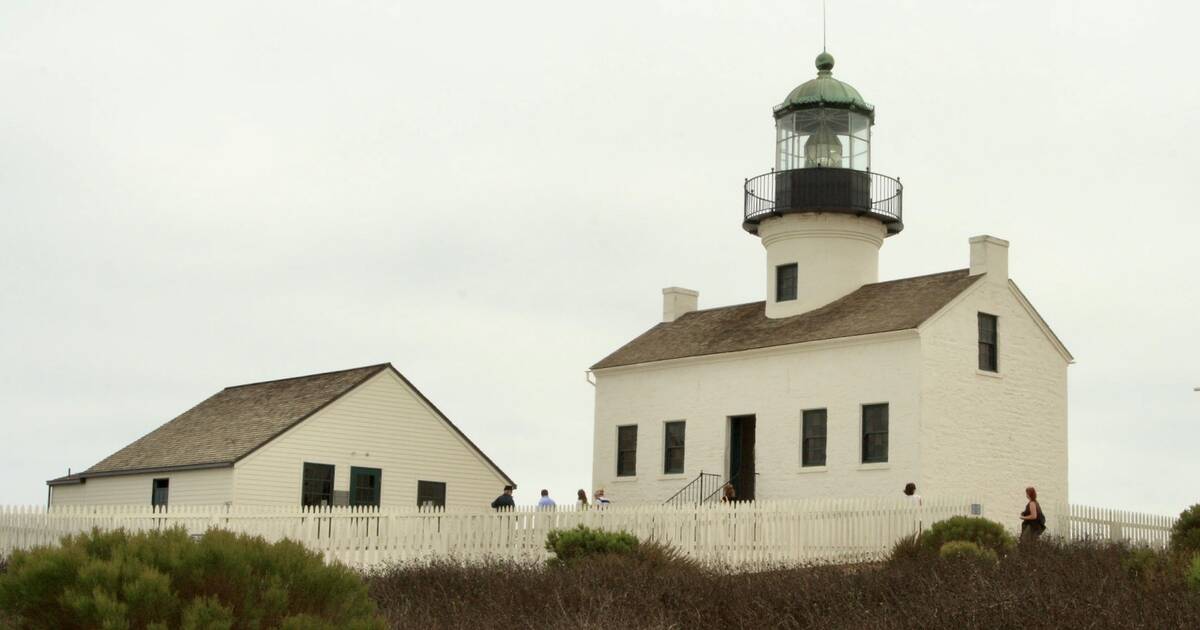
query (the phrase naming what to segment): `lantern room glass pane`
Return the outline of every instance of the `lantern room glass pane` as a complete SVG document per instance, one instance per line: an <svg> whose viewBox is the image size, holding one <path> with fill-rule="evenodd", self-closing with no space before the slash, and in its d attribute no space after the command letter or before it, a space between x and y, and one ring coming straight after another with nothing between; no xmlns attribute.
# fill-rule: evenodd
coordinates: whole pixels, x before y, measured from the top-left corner
<svg viewBox="0 0 1200 630"><path fill-rule="evenodd" d="M776 170L822 167L847 168L866 171L870 169L870 118L862 114L843 109L825 108L812 108L795 111L777 119L777 137Z"/></svg>

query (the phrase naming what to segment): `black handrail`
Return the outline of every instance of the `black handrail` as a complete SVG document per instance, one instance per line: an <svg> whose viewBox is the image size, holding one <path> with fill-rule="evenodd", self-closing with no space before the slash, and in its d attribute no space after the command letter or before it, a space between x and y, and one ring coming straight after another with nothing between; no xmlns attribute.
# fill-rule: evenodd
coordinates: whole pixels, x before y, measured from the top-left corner
<svg viewBox="0 0 1200 630"><path fill-rule="evenodd" d="M690 504L699 504L710 494L714 485L718 492L721 486L719 474L700 472L698 476L665 501L663 505L671 505L680 506Z"/></svg>
<svg viewBox="0 0 1200 630"><path fill-rule="evenodd" d="M728 478L725 482L718 485L717 489L702 499L701 503L706 503L721 494L725 485L730 484L735 484L736 480L738 479L739 473L736 473Z"/></svg>
<svg viewBox="0 0 1200 630"><path fill-rule="evenodd" d="M830 167L815 167L771 172L746 180L744 190L744 229L757 234L757 226L764 219L789 213L806 212L826 212L873 216L885 224L889 235L903 230L902 201L903 187L898 179L872 172Z"/></svg>

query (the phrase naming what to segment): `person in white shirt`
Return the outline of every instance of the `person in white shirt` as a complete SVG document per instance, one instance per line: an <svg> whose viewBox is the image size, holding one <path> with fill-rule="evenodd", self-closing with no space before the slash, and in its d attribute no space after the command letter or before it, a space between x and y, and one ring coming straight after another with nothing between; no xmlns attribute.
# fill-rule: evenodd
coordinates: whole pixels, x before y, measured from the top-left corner
<svg viewBox="0 0 1200 630"><path fill-rule="evenodd" d="M915 513L922 511L918 509L923 505L923 498L916 493L916 483L910 482L905 485L903 493L907 502L914 512L914 521L913 525L916 535L923 531L923 520Z"/></svg>
<svg viewBox="0 0 1200 630"><path fill-rule="evenodd" d="M915 507L920 507L923 503L922 497L916 493L916 483L910 482L906 484L903 492L909 502Z"/></svg>
<svg viewBox="0 0 1200 630"><path fill-rule="evenodd" d="M598 508L603 508L607 506L610 502L605 496L605 491L602 489L597 489L594 493L593 497L594 505Z"/></svg>
<svg viewBox="0 0 1200 630"><path fill-rule="evenodd" d="M541 496L536 507L540 510L551 510L555 508L556 502L551 498L549 496L548 490L542 488L541 492Z"/></svg>

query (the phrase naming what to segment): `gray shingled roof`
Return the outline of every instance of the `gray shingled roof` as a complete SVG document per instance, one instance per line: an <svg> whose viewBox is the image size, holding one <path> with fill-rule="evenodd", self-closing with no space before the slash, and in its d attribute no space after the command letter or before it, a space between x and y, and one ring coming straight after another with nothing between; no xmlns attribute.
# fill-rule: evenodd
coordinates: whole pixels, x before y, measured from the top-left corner
<svg viewBox="0 0 1200 630"><path fill-rule="evenodd" d="M88 477L156 471L219 467L231 465L383 371L390 370L444 421L502 477L512 486L516 484L452 422L407 379L389 363L359 368L228 387L83 472L49 480L48 484L75 483Z"/></svg>
<svg viewBox="0 0 1200 630"><path fill-rule="evenodd" d="M788 318L770 319L765 316L765 302L760 302L689 312L670 323L660 323L593 365L592 370L688 357L707 355L916 328L982 276L968 276L968 269L866 285L846 296L820 308Z"/></svg>
<svg viewBox="0 0 1200 630"><path fill-rule="evenodd" d="M231 464L390 366L382 364L348 370L228 387L86 470L70 477L86 477L94 474L168 468L200 467Z"/></svg>

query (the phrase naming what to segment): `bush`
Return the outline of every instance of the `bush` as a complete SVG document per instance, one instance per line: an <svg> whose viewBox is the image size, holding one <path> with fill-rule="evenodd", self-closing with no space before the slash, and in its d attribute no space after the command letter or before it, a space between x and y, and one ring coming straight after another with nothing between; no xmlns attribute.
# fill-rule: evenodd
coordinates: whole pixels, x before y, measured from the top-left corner
<svg viewBox="0 0 1200 630"><path fill-rule="evenodd" d="M897 564L923 562L926 561L933 555L931 550L923 545L918 534L913 534L902 538L894 544L888 558L889 564Z"/></svg>
<svg viewBox="0 0 1200 630"><path fill-rule="evenodd" d="M1178 552L1187 554L1200 553L1200 503L1184 510L1172 528L1171 541L1171 548Z"/></svg>
<svg viewBox="0 0 1200 630"><path fill-rule="evenodd" d="M634 555L639 545L637 537L624 531L612 532L589 528L583 525L567 530L553 530L548 534L545 548L554 553L559 563L568 563L591 556L611 554L622 555Z"/></svg>
<svg viewBox="0 0 1200 630"><path fill-rule="evenodd" d="M1050 537L1027 551L1018 548L1000 559L995 570L976 563L941 560L935 551L924 562L797 567L738 566L713 569L706 565L694 571L657 570L625 556L610 554L548 570L541 566L506 562L471 564L440 562L391 566L366 578L380 609L396 630L458 630L464 628L685 628L699 630L733 628L869 628L873 630L929 630L975 628L1200 628L1200 593L1190 590L1183 569L1159 572L1153 580L1135 579L1121 564L1130 551L1126 546L1092 541L1067 543Z"/></svg>
<svg viewBox="0 0 1200 630"><path fill-rule="evenodd" d="M320 556L289 540L269 545L262 539L212 529L195 542L183 529L135 533L118 530L65 537L58 548L41 548L12 554L7 573L0 576L0 607L24 628L249 628L272 627L315 628L384 628L359 576L343 566L325 566Z"/></svg>
<svg viewBox="0 0 1200 630"><path fill-rule="evenodd" d="M956 516L933 524L930 529L922 533L920 539L923 546L934 552L939 552L944 544L953 541L964 541L974 543L980 547L1002 555L1014 546L1014 539L1001 524L979 517Z"/></svg>
<svg viewBox="0 0 1200 630"><path fill-rule="evenodd" d="M1153 549L1145 547L1137 547L1130 550L1122 560L1122 568L1132 576L1140 578L1148 578L1160 572L1166 563L1160 553Z"/></svg>
<svg viewBox="0 0 1200 630"><path fill-rule="evenodd" d="M953 560L963 560L993 565L998 562L998 554L991 549L985 549L973 542L965 541L951 541L943 544L939 551L939 555L942 559Z"/></svg>
<svg viewBox="0 0 1200 630"><path fill-rule="evenodd" d="M1198 554L1192 558L1192 560L1187 570L1186 577L1187 582L1190 588L1196 591L1200 591L1200 554Z"/></svg>

